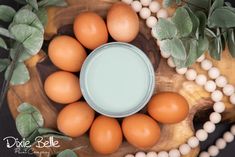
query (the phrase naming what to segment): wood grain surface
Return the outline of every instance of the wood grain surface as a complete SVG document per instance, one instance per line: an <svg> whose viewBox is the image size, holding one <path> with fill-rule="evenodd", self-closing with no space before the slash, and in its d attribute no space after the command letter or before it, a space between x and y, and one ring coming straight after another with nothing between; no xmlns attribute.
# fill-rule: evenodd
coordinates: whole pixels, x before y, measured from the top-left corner
<svg viewBox="0 0 235 157"><path fill-rule="evenodd" d="M155 41L151 36L150 31L146 26L144 21L141 21L140 26L141 29L138 37L131 43L142 49L147 55L155 68L156 84L155 92L164 91L176 91L183 95L189 103L190 109L188 117L183 121L179 123L170 125L161 125L162 134L160 139L156 145L151 148L143 151L159 151L164 150L168 151L169 149L176 148L187 141L187 139L195 133L193 126L193 119L195 114L200 111L206 109L211 108L213 103L210 99L210 94L205 91L202 87L198 86L192 81L188 81L182 76L178 74L166 64L166 60L160 58L159 50ZM36 106L41 112L45 120L45 127L53 128L56 129L56 118L58 113L63 106L50 101L45 94L43 88L43 84L46 77L58 69L53 66L46 56L44 52L40 52L39 54L26 62L29 69L31 78L29 82L23 85L15 86L11 86L8 93L8 99L9 107L14 118L19 114L16 109L19 104L23 102L28 102ZM63 34L63 32L71 32L71 30L58 30L65 25L72 24L75 16L80 12L89 10L94 11L104 17L107 13L108 8L117 0L68 0L70 5L66 8L49 8L48 12L49 22L46 28L45 36L48 40L59 34ZM53 154L57 153L62 150L68 148L72 149L77 148L76 153L80 155L80 157L121 157L128 153L135 153L139 150L124 141L119 150L113 154L104 156L95 152L89 143L88 135L87 134L81 137L75 138L71 141L66 141L60 140L60 148L39 149L33 148L37 151L47 151ZM223 53L222 61L213 61L214 64L219 67L223 75L228 76L230 83L235 84L235 74L233 68L235 65L235 60L230 57L227 51ZM195 148L187 155L184 157L196 157L199 151L199 148ZM235 108L228 102L228 98L225 98L227 112L228 111ZM199 73L204 73L198 63L193 66L197 71ZM168 9L172 13L174 8ZM144 108L141 112L145 112ZM227 114L231 116L228 112Z"/></svg>

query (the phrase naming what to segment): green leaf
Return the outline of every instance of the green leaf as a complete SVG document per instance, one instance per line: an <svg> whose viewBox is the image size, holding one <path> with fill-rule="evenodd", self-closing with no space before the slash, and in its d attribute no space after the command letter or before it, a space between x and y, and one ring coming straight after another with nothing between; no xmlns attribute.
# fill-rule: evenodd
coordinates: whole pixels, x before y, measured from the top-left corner
<svg viewBox="0 0 235 157"><path fill-rule="evenodd" d="M178 58L173 58L173 61L177 68L181 68L186 67L185 64L185 60L177 59Z"/></svg>
<svg viewBox="0 0 235 157"><path fill-rule="evenodd" d="M161 18L160 18L157 24L154 26L152 32L153 30L153 35L156 39L161 40L163 40L175 37L175 36L177 33L177 29L175 25L169 20L168 20Z"/></svg>
<svg viewBox="0 0 235 157"><path fill-rule="evenodd" d="M21 51L18 58L17 62L23 62L28 59L32 57L32 55L30 55L28 51L23 47L20 49ZM17 42L14 42L12 46L11 46L12 48L10 50L10 56L13 61L17 52L18 50L19 52L19 48Z"/></svg>
<svg viewBox="0 0 235 157"><path fill-rule="evenodd" d="M196 13L197 18L198 16L199 22L199 33L204 39L204 31L206 27L207 19L206 14L204 12L200 11L199 11L197 12Z"/></svg>
<svg viewBox="0 0 235 157"><path fill-rule="evenodd" d="M209 46L208 50L210 55L211 55L211 57L217 60L220 60L222 50L222 46L221 39L220 37L216 37L218 36L212 31L208 29L205 29L205 33L207 37L209 42ZM217 33L218 35L218 32Z"/></svg>
<svg viewBox="0 0 235 157"><path fill-rule="evenodd" d="M35 13L41 22L43 26L46 26L47 22L47 17L48 19L47 14L46 8L39 8L39 10L35 12Z"/></svg>
<svg viewBox="0 0 235 157"><path fill-rule="evenodd" d="M215 0L210 8L209 13L209 17L213 12L214 11L218 8L220 8L224 6L224 0Z"/></svg>
<svg viewBox="0 0 235 157"><path fill-rule="evenodd" d="M35 107L32 105L28 103L24 102L25 103L20 104L17 109L18 112L22 113L26 113L39 112L39 110Z"/></svg>
<svg viewBox="0 0 235 157"><path fill-rule="evenodd" d="M42 117L40 117L40 115L36 112L31 114L23 113L17 116L16 121L16 126L19 133L22 137L28 137L33 131L39 127L41 127L37 123L42 121Z"/></svg>
<svg viewBox="0 0 235 157"><path fill-rule="evenodd" d="M177 38L172 38L174 39L169 39L162 41L161 48L160 46L161 51L170 53L173 57L179 59L183 60L186 59L186 52L183 44L182 41Z"/></svg>
<svg viewBox="0 0 235 157"><path fill-rule="evenodd" d="M16 126L19 133L22 137L29 137L37 128L42 127L44 122L43 118L41 114L38 110L35 110L35 106L34 108L32 105L25 103L23 103L21 109L17 109L22 111L24 112L20 112L16 119Z"/></svg>
<svg viewBox="0 0 235 157"><path fill-rule="evenodd" d="M193 27L193 24L189 15L189 14L185 8L181 7L179 8L178 8L172 18L172 20L175 25L177 29L177 35L180 37L185 37L189 35L192 31Z"/></svg>
<svg viewBox="0 0 235 157"><path fill-rule="evenodd" d="M178 5L181 4L182 1L180 0L176 0L176 4Z"/></svg>
<svg viewBox="0 0 235 157"><path fill-rule="evenodd" d="M193 12L199 11L203 11L204 12L208 10L209 6L209 1L211 0L188 0L186 4Z"/></svg>
<svg viewBox="0 0 235 157"><path fill-rule="evenodd" d="M200 37L198 41L198 57L199 57L204 53L207 51L208 51L209 46L209 42L207 38L206 37L202 38L204 37Z"/></svg>
<svg viewBox="0 0 235 157"><path fill-rule="evenodd" d="M199 36L199 19L198 18L192 11L189 7L185 7L191 19L193 26L192 31L192 35L196 37L198 40Z"/></svg>
<svg viewBox="0 0 235 157"><path fill-rule="evenodd" d="M38 131L40 135L50 134L63 135L62 133L48 128L38 128Z"/></svg>
<svg viewBox="0 0 235 157"><path fill-rule="evenodd" d="M6 44L4 40L0 37L0 47L5 49L8 50L7 44Z"/></svg>
<svg viewBox="0 0 235 157"><path fill-rule="evenodd" d="M227 43L229 51L233 58L234 56L235 58L235 36L234 29L229 29L228 32L228 38Z"/></svg>
<svg viewBox="0 0 235 157"><path fill-rule="evenodd" d="M175 0L163 0L162 5L164 5L162 6L166 8L169 7L174 4Z"/></svg>
<svg viewBox="0 0 235 157"><path fill-rule="evenodd" d="M61 6L59 7L67 6L67 4L65 0L40 0L42 1L38 2L38 6L40 7L53 6Z"/></svg>
<svg viewBox="0 0 235 157"><path fill-rule="evenodd" d="M39 136L40 136L40 135L37 129L36 129L27 137L26 138L27 141L30 141L30 144L33 144L35 142L35 138Z"/></svg>
<svg viewBox="0 0 235 157"><path fill-rule="evenodd" d="M12 21L12 19L14 16L16 12L12 7L4 5L0 5L0 20L5 21L3 22L8 22Z"/></svg>
<svg viewBox="0 0 235 157"><path fill-rule="evenodd" d="M208 20L209 27L212 28L216 27L227 28L235 27L235 12L231 10L227 7L223 7L216 9L211 15Z"/></svg>
<svg viewBox="0 0 235 157"><path fill-rule="evenodd" d="M194 63L195 63L197 58L201 56L198 56L198 48L197 50L198 46L198 42L195 40L191 40L190 43L190 47L187 58L185 65L186 67L190 66Z"/></svg>
<svg viewBox="0 0 235 157"><path fill-rule="evenodd" d="M232 4L229 2L225 2L225 5L231 7L232 7Z"/></svg>
<svg viewBox="0 0 235 157"><path fill-rule="evenodd" d="M199 38L199 40L198 41L194 40L190 40L190 48L188 52L187 60L185 64L185 67L188 67L195 63L198 58L204 53L208 50L208 48L209 44L207 38Z"/></svg>
<svg viewBox="0 0 235 157"><path fill-rule="evenodd" d="M30 5L36 10L38 10L38 5L37 0L26 0L26 2Z"/></svg>
<svg viewBox="0 0 235 157"><path fill-rule="evenodd" d="M0 27L0 35L4 36L8 38L14 39L14 35L13 37L12 35L7 29Z"/></svg>
<svg viewBox="0 0 235 157"><path fill-rule="evenodd" d="M12 23L14 24L10 27L10 30L12 26L19 24L23 24L31 26L36 28L42 32L44 32L44 28L41 22L37 16L36 14L31 11L27 9L22 9L18 11L15 16Z"/></svg>
<svg viewBox="0 0 235 157"><path fill-rule="evenodd" d="M1 59L0 57L0 72L4 71L7 67L8 65L9 67L10 61L9 59Z"/></svg>
<svg viewBox="0 0 235 157"><path fill-rule="evenodd" d="M26 48L29 54L33 55L37 54L40 50L42 46L43 42L43 33L39 30L31 26L30 26L23 24L19 24L12 26L10 30L11 34L14 36L17 41L23 44L24 48Z"/></svg>
<svg viewBox="0 0 235 157"><path fill-rule="evenodd" d="M58 154L57 157L77 157L76 153L73 151L69 149L67 149L63 151Z"/></svg>
<svg viewBox="0 0 235 157"><path fill-rule="evenodd" d="M18 85L26 83L28 81L29 81L30 78L28 70L24 63L17 63L16 66L16 68L14 69L12 77L10 83L13 85ZM11 65L9 65L5 73L5 79L7 79L10 71Z"/></svg>

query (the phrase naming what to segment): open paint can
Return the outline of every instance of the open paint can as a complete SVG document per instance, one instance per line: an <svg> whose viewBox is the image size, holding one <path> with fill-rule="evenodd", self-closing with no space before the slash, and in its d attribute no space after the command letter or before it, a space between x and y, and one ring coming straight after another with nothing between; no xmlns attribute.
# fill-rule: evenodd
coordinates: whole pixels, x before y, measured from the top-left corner
<svg viewBox="0 0 235 157"><path fill-rule="evenodd" d="M148 102L153 94L155 83L155 75L153 67L149 59L142 50L132 45L127 43L117 42L111 42L103 45L97 48L88 56L83 65L80 74L80 84L83 96L89 105L96 111L101 114L112 117L125 117L133 114L137 112L143 108Z"/></svg>

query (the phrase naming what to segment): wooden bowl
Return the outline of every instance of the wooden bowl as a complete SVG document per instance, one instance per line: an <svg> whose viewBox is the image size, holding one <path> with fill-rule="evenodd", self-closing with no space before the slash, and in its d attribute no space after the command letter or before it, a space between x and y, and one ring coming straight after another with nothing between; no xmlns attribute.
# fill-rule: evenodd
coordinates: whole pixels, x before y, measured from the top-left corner
<svg viewBox="0 0 235 157"><path fill-rule="evenodd" d="M154 67L156 72L156 87L155 92L162 91L174 91L178 92L186 98L190 107L189 115L185 120L179 123L170 125L162 125L161 128L162 132L160 140L151 148L143 151L160 151L165 150L167 151L173 148L177 148L182 144L186 142L188 138L194 134L193 121L194 115L198 112L205 109L211 108L213 103L210 98L210 94L205 91L202 87L198 86L192 81L188 81L182 76L176 73L174 69L168 67L165 59L161 59L160 56L158 47L155 41L151 36L150 29L146 27L145 22L141 20L140 27L140 32L137 38L131 43L137 46L145 52L146 52ZM26 61L27 66L28 66L31 78L29 82L23 85L15 86L11 86L8 92L8 101L10 110L14 118L18 115L17 108L22 102L28 102L36 106L41 112L45 120L45 127L56 129L56 122L57 114L63 106L50 101L44 93L43 86L45 79L48 75L58 70L55 66L53 66L42 50L39 54ZM45 38L49 40L56 35L65 34L71 34L72 30L70 25L65 29L59 29L63 26L72 24L75 17L79 13L87 10L96 12L105 18L107 11L113 3L117 2L117 0L68 0L69 6L65 8L52 7L48 9L48 24L45 33ZM71 141L67 141L59 140L61 147L57 148L46 148L40 149L34 147L34 150L39 152L49 152L50 155L57 153L67 148L71 149L76 148L76 153L80 155L80 157L121 157L128 153L134 153L140 150L124 141L120 148L117 152L110 155L101 155L94 151L89 142L88 134L83 135L85 136L75 138ZM235 74L232 67L235 67L235 60L230 57L227 51L223 54L222 61L218 62L213 60L213 62L221 71L223 75L228 76L228 78L231 83L235 83ZM199 151L199 148L195 148L187 155L184 157L196 157ZM225 98L226 109L233 109L227 98ZM192 67L195 67L198 73L204 73L198 64L196 64ZM168 10L172 15L174 8ZM145 110L140 111L145 113ZM41 156L45 156L42 153Z"/></svg>

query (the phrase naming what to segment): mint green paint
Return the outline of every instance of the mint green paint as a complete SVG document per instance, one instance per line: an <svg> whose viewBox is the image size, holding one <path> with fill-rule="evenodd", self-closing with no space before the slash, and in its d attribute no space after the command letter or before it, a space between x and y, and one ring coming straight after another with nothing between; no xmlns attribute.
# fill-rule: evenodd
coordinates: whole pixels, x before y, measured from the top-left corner
<svg viewBox="0 0 235 157"><path fill-rule="evenodd" d="M150 62L144 54L140 50L133 46L122 43L112 43L100 48L99 48L90 56L88 58L85 63L85 68L83 67L81 74L85 78L81 80L82 88L83 93L85 98L91 106L96 110L106 115L117 117L121 117L137 111L145 105L147 100L152 93L154 76L152 67ZM99 109L97 110L96 105Z"/></svg>

